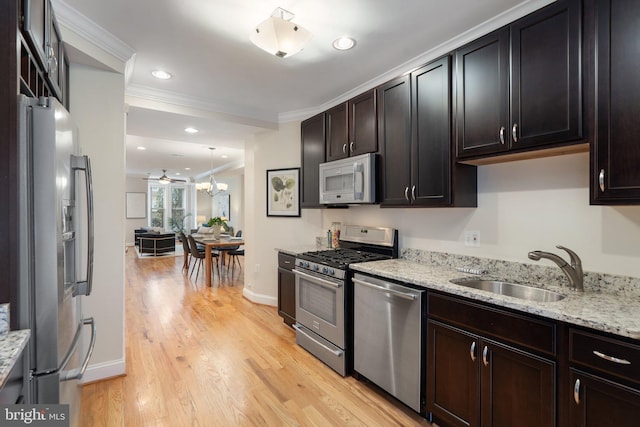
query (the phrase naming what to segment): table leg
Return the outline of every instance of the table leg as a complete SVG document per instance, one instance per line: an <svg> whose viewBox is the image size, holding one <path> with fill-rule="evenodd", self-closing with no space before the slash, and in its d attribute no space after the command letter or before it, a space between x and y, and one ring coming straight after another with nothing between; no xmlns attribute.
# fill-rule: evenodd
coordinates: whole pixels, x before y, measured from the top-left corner
<svg viewBox="0 0 640 427"><path fill-rule="evenodd" d="M211 246L207 245L205 247L205 254L206 284L209 287L213 286L212 285L212 250Z"/></svg>

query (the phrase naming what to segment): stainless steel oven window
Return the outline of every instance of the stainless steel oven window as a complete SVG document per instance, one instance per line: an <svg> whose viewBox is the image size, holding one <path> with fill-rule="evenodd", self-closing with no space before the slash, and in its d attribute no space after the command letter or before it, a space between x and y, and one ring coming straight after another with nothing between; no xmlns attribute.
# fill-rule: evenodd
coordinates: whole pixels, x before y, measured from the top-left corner
<svg viewBox="0 0 640 427"><path fill-rule="evenodd" d="M300 289L299 303L301 308L335 326L337 319L337 299L336 290L318 285L305 279L299 279L304 280L304 284L301 284Z"/></svg>

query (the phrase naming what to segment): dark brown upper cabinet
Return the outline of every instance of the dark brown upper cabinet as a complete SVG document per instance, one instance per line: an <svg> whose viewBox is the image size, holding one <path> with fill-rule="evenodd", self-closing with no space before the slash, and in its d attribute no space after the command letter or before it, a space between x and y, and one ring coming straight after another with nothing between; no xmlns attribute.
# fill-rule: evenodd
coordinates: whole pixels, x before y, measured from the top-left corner
<svg viewBox="0 0 640 427"><path fill-rule="evenodd" d="M301 123L301 167L302 171L301 200L301 208L318 208L322 207L319 202L319 164L325 162L325 113L321 113L306 120Z"/></svg>
<svg viewBox="0 0 640 427"><path fill-rule="evenodd" d="M372 89L342 104L337 105L326 112L327 139L326 144L326 160L331 161L361 154L374 152L378 152L376 112L376 90Z"/></svg>
<svg viewBox="0 0 640 427"><path fill-rule="evenodd" d="M379 107L378 118L382 175L382 206L476 206L476 170L474 166L454 164L451 139L451 77L450 56L445 56L414 71L409 75L394 80L378 88Z"/></svg>
<svg viewBox="0 0 640 427"><path fill-rule="evenodd" d="M457 50L455 55L457 71L456 143L458 160L472 162L477 159L507 154L528 152L535 149L565 146L583 142L581 40L582 9L580 0L561 0L529 15L504 28L479 39ZM579 147L563 151L586 151L586 144Z"/></svg>
<svg viewBox="0 0 640 427"><path fill-rule="evenodd" d="M637 124L640 113L640 82L637 77L640 66L640 57L637 53L637 44L640 37L640 2L629 0L587 0L585 4L587 47L585 51L590 63L587 82L595 94L590 99L594 109L593 138L591 149L591 204L620 204L635 205L640 203L640 129Z"/></svg>

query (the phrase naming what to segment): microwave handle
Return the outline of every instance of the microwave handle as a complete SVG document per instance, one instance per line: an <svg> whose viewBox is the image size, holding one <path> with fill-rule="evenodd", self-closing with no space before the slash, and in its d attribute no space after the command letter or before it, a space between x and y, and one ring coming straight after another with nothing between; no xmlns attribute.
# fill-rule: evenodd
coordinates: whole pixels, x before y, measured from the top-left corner
<svg viewBox="0 0 640 427"><path fill-rule="evenodd" d="M353 165L353 178L354 200L362 200L364 197L364 170L363 172L364 165L360 163L356 162Z"/></svg>

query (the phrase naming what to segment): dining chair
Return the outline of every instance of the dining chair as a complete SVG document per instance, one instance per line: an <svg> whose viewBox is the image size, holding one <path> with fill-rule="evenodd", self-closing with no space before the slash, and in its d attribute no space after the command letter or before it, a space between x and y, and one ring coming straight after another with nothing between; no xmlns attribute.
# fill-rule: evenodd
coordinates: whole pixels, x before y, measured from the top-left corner
<svg viewBox="0 0 640 427"><path fill-rule="evenodd" d="M240 247L239 245L235 246L231 246L223 248L219 248L219 253L223 254L222 263L224 266L224 262L225 258L224 255L227 254L231 257L231 252L236 251L238 251ZM238 230L235 235L235 237L242 237L242 230Z"/></svg>
<svg viewBox="0 0 640 427"><path fill-rule="evenodd" d="M197 244L192 235L187 236L190 248L191 257L197 259L198 267L196 273L196 282L198 277L200 268L201 265L206 256L206 252L198 250ZM220 275L219 254L212 252L211 257L216 259L216 265L218 272L219 277ZM191 271L190 277L191 277L195 268L195 263Z"/></svg>
<svg viewBox="0 0 640 427"><path fill-rule="evenodd" d="M182 271L186 270L188 273L192 259L192 256L191 256L189 243L187 238L184 232L180 232L179 235L183 247L183 251L185 255L183 264L181 272Z"/></svg>

